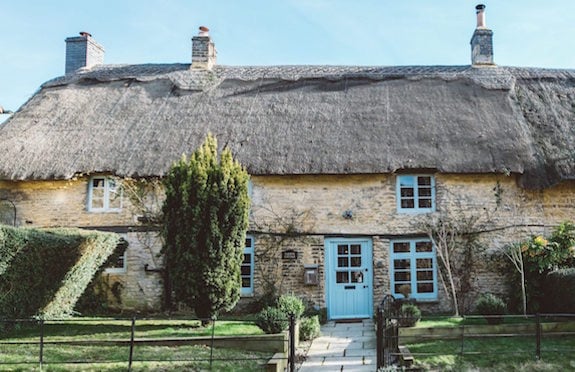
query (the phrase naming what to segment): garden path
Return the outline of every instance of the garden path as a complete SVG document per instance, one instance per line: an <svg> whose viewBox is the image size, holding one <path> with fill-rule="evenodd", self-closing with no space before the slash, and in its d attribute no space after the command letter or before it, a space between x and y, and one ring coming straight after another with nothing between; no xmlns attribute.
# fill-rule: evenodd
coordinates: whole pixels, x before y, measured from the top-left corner
<svg viewBox="0 0 575 372"><path fill-rule="evenodd" d="M321 327L321 336L314 339L307 353L307 357L299 369L300 372L325 371L376 371L376 343L375 328L373 320L369 319L365 319L354 323L329 322Z"/></svg>

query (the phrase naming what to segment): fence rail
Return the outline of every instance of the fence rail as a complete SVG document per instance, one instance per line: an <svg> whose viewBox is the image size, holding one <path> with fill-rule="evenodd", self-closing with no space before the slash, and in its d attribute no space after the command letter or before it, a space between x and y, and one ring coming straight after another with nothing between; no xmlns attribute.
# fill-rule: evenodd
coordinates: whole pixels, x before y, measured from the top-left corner
<svg viewBox="0 0 575 372"><path fill-rule="evenodd" d="M508 321L501 325L465 324L469 322L478 324L484 316L462 316L461 325L440 327L436 326L430 328L428 334L420 328L400 328L397 310L401 303L395 299L386 297L377 310L377 348L376 352L378 368L398 364L404 355L401 345L439 340L459 340L459 348L437 352L414 352L410 350L410 357L425 356L438 356L455 355L459 356L504 354L526 354L532 356L533 360L540 360L552 353L563 352L574 353L573 348L541 347L552 338L575 337L575 314L547 314L515 315L501 316ZM470 344L474 342L489 343L498 338L520 338L533 340L532 346L523 350L516 350L510 351L503 349L493 352L470 350Z"/></svg>
<svg viewBox="0 0 575 372"><path fill-rule="evenodd" d="M206 336L184 337L178 335L157 337L147 334L143 337L137 337L155 324L157 328L189 325L195 322L202 322L202 319L177 319L175 325L166 320L140 318L90 319L79 318L50 320L36 319L0 319L0 366L36 365L42 368L49 365L97 365L124 364L130 371L135 363L147 362L180 364L185 363L206 363L211 370L215 362L234 362L245 361L260 362L265 369L265 364L275 352L282 352L289 371L295 371L296 327L295 317L289 316L288 332L276 335L236 336L221 336L216 334L216 326L220 321L215 319L203 320L211 322L210 334ZM224 348L233 348L252 351L260 349L264 354L253 356L246 352L238 356L216 355L213 351ZM143 352L146 347L167 346L176 346L160 356L148 356ZM83 348L101 347L103 355L82 357ZM192 347L192 345L205 345L195 356L193 352L177 353L178 347ZM55 346L67 349L60 354L69 354L67 358L56 357ZM80 335L70 335L70 327L75 327L73 331ZM98 326L105 335L96 335ZM120 357L117 346L124 347ZM110 355L105 355L112 347L116 352L109 351ZM14 352L13 348L18 348L18 353ZM206 346L209 353L204 353Z"/></svg>

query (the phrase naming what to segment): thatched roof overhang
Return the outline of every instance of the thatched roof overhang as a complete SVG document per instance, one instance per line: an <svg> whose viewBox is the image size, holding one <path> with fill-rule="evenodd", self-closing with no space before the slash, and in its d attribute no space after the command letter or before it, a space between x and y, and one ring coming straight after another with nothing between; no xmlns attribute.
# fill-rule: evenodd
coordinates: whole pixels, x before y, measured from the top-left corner
<svg viewBox="0 0 575 372"><path fill-rule="evenodd" d="M517 173L524 188L543 188L575 177L575 71L526 68L451 66L356 67L304 66L244 67L216 66L213 71L191 70L187 64L110 66L106 65L49 81L10 119L0 129L0 178L14 180L42 179L69 179L76 175L105 172L132 177L163 176L174 161L197 148L209 131L216 136L221 146L228 146L252 175L307 174L355 174L390 173L405 169L433 169L447 173Z"/></svg>

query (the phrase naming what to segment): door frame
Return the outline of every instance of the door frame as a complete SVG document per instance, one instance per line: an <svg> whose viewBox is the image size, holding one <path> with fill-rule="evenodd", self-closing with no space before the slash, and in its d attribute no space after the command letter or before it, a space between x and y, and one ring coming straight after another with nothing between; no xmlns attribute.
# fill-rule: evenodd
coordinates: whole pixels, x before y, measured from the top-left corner
<svg viewBox="0 0 575 372"><path fill-rule="evenodd" d="M335 243L340 242L347 244L351 244L355 243L364 244L367 250L365 258L367 262L368 271L366 283L369 283L368 300L368 316L369 318L373 317L374 278L373 277L373 243L372 238L366 237L326 237L324 240L324 270L325 292L325 300L327 311L327 315L328 319L333 319L331 313L331 287L335 280L335 262L331 262L331 256L329 252L330 246ZM338 318L339 319L346 319L344 318ZM348 318L354 318L353 316Z"/></svg>

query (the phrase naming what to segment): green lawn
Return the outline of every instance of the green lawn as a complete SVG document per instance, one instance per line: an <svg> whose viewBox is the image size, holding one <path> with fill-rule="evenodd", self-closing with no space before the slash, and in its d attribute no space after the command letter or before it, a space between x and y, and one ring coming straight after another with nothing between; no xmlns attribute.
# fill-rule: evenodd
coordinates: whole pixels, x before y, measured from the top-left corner
<svg viewBox="0 0 575 372"><path fill-rule="evenodd" d="M131 320L111 320L95 319L80 319L57 321L46 321L44 325L44 336L47 341L76 340L81 340L88 337L92 340L130 339L131 327ZM163 338L209 336L212 334L212 326L201 327L200 322L193 320L156 320L145 319L136 321L135 338ZM239 321L224 320L215 322L214 333L219 336L248 335L260 335L264 332L251 321ZM23 341L37 341L40 334L40 327L38 323L23 323L17 325L12 331L0 333L0 341L16 340Z"/></svg>
<svg viewBox="0 0 575 372"><path fill-rule="evenodd" d="M126 371L129 358L129 346L106 345L102 346L53 344L49 341L75 341L130 340L131 320L83 319L74 319L63 321L45 321L44 336L45 343L43 353L44 371ZM133 356L133 369L137 371L174 370L209 370L210 347L198 345L166 346L155 346L136 344ZM23 345L10 343L15 342L38 342L40 337L40 326L36 323L17 324L12 330L0 332L0 361L0 371L20 371L39 370L39 345L35 344ZM167 338L179 338L212 335L212 327L202 327L198 321L178 320L136 320L135 335L136 339ZM213 348L213 369L220 371L244 371L261 370L272 355L268 351L264 353L223 348ZM213 333L217 336L250 335L259 335L264 333L250 321L225 321L216 321Z"/></svg>
<svg viewBox="0 0 575 372"><path fill-rule="evenodd" d="M536 341L534 335L482 337L467 337L463 339L440 340L421 337L400 339L400 344L406 345L414 357L416 365L426 370L459 371L560 371L575 370L575 334L566 334L559 336L544 334L541 343L541 360L536 362ZM463 325L475 325L486 324L482 318L460 318L438 317L424 320L418 323L417 328L451 328ZM534 319L525 319L521 317L511 317L505 319L505 324L534 323Z"/></svg>

